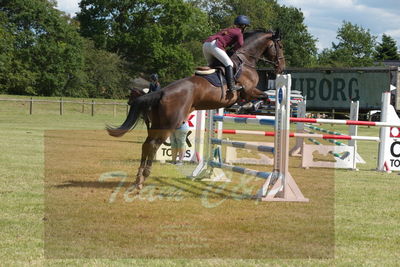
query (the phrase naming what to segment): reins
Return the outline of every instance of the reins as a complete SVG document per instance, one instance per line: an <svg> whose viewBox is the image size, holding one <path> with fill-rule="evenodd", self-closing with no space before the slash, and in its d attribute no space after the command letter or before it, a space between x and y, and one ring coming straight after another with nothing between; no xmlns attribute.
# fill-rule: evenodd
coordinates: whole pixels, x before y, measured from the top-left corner
<svg viewBox="0 0 400 267"><path fill-rule="evenodd" d="M260 60L264 62L274 66L275 67L279 66L279 60L284 59L284 57L278 57L278 52L279 48L276 46L278 46L277 41L275 41L273 40L277 56L275 61L269 60L262 55L263 56L257 56L249 53L244 50L240 51L241 50L236 51L235 54L242 54L246 56L252 57L252 58L256 59L256 61ZM244 62L243 64L252 68L256 69L256 65L254 65Z"/></svg>

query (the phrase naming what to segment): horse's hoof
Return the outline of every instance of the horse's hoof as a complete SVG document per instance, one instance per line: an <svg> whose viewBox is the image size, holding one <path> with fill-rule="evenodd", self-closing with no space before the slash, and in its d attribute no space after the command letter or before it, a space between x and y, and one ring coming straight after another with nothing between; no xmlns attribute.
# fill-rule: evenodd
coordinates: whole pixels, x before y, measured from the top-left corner
<svg viewBox="0 0 400 267"><path fill-rule="evenodd" d="M143 184L137 184L136 187L137 190L141 190L143 188Z"/></svg>

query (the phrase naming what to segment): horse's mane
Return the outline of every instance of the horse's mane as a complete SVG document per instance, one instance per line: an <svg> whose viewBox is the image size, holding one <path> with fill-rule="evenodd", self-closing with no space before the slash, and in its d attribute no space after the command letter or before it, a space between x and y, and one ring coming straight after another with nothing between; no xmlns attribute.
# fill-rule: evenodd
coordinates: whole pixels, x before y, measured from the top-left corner
<svg viewBox="0 0 400 267"><path fill-rule="evenodd" d="M273 33L275 32L271 30L261 29L257 29L247 32L244 33L244 38L245 40L250 39L253 37L254 37L260 34L261 33Z"/></svg>
<svg viewBox="0 0 400 267"><path fill-rule="evenodd" d="M270 38L274 40L280 40L281 38L281 34L279 29L275 31L274 31L270 29L266 30L267 29L257 29L247 32L244 33L244 38L245 42L251 42L255 39L259 37L260 34L264 34L269 33L273 35Z"/></svg>

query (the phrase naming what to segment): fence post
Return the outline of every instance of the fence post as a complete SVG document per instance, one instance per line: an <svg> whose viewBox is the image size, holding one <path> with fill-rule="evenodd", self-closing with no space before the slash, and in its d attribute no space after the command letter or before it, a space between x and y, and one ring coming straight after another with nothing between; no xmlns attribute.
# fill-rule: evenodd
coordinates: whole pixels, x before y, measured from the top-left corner
<svg viewBox="0 0 400 267"><path fill-rule="evenodd" d="M33 97L31 97L30 100L30 105L29 110L31 116L33 113Z"/></svg>
<svg viewBox="0 0 400 267"><path fill-rule="evenodd" d="M85 102L83 98L82 103L82 113L86 112L85 111Z"/></svg>
<svg viewBox="0 0 400 267"><path fill-rule="evenodd" d="M64 111L63 103L63 99L61 96L60 101L60 115L63 115L63 109Z"/></svg>
<svg viewBox="0 0 400 267"><path fill-rule="evenodd" d="M93 99L92 101L91 108L91 116L94 116L94 107L95 103Z"/></svg>

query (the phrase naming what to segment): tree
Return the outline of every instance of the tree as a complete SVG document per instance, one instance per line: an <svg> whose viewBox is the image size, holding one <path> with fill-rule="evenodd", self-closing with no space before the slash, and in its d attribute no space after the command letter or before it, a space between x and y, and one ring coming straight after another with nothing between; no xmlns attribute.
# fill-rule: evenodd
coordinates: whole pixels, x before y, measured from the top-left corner
<svg viewBox="0 0 400 267"><path fill-rule="evenodd" d="M191 0L195 5L205 11L208 15L213 32L218 31L224 28L232 26L235 18L239 15L247 15L251 20L251 27L255 29L258 28L270 29L272 25L272 21L275 16L274 13L274 7L276 4L276 0L249 0L245 1L237 0L215 0L211 1L203 0Z"/></svg>
<svg viewBox="0 0 400 267"><path fill-rule="evenodd" d="M283 34L283 42L285 51L286 63L288 66L301 67L312 67L316 62L317 51L316 44L317 39L314 38L308 31L307 27L304 23L304 17L302 11L296 8L276 5L275 7L276 15L273 24L274 28L280 29Z"/></svg>
<svg viewBox="0 0 400 267"><path fill-rule="evenodd" d="M400 57L397 51L398 51L397 45L395 40L390 36L383 33L382 38L382 42L377 45L375 49L376 49L375 59L379 61L384 60L399 60L400 58Z"/></svg>
<svg viewBox="0 0 400 267"><path fill-rule="evenodd" d="M215 32L221 29L221 27L227 27L231 22L226 19L226 17L232 15L230 10L227 6L226 0L211 0L213 1L205 0L189 0L192 4L202 10L206 13L208 17L208 21L210 26L211 32Z"/></svg>
<svg viewBox="0 0 400 267"><path fill-rule="evenodd" d="M71 88L73 84L78 85L72 81L79 79L83 65L83 56L81 52L82 40L75 27L69 23L69 18L63 15L60 11L56 10L54 1L33 0L29 1L17 0L11 1L2 1L0 8L0 12L2 19L2 27L0 32L8 38L11 43L6 50L13 52L5 55L6 59L2 59L2 62L8 62L9 66L5 77L2 73L1 80L8 93L19 94L44 95L73 95L78 92L78 88Z"/></svg>
<svg viewBox="0 0 400 267"><path fill-rule="evenodd" d="M371 34L369 29L364 29L363 27L344 21L341 28L338 29L337 38L339 40L338 44L332 43L332 49L324 49L323 51L319 56L319 63L326 66L347 67L356 67L369 66L373 65L373 56L376 39L376 37Z"/></svg>
<svg viewBox="0 0 400 267"><path fill-rule="evenodd" d="M8 21L4 13L0 12L0 93L7 93L9 80L10 74L11 76L12 63L14 60L14 47L13 45L15 41L13 35L7 30L8 26Z"/></svg>
<svg viewBox="0 0 400 267"><path fill-rule="evenodd" d="M197 42L200 47L200 41L208 35L208 23L206 14L202 12L191 4L182 0L136 0L118 1L96 0L82 0L80 3L81 11L77 16L81 26L82 35L93 40L97 48L104 49L118 54L130 63L130 71L134 76L142 72L149 73L155 72L159 73L163 82L168 82L183 77L192 73L195 65L195 61L191 49L196 50L192 42Z"/></svg>
<svg viewBox="0 0 400 267"><path fill-rule="evenodd" d="M95 98L99 97L106 98L125 98L129 92L130 77L127 70L127 63L116 54L104 50L96 49L92 41L86 40L84 44L85 58L85 82L82 83L81 90L82 91L81 95L87 97Z"/></svg>

